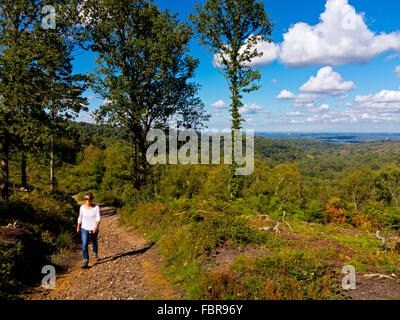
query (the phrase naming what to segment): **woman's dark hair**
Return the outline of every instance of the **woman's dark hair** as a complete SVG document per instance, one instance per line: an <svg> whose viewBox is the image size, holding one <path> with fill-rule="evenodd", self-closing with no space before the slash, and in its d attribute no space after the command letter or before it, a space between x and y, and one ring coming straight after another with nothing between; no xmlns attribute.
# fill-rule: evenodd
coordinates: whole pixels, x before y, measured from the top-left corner
<svg viewBox="0 0 400 320"><path fill-rule="evenodd" d="M84 195L84 199L87 195L88 196L92 199L94 198L93 193L91 192L86 192Z"/></svg>

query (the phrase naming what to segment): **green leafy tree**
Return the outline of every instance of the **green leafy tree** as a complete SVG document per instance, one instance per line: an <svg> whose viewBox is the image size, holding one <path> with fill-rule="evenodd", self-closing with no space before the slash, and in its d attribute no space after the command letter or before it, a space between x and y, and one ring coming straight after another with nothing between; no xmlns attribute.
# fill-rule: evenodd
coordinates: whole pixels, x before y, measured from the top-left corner
<svg viewBox="0 0 400 320"><path fill-rule="evenodd" d="M162 12L152 2L144 0L131 1L125 0L87 0L82 8L82 14L85 18L83 36L87 46L98 55L96 73L91 75L91 86L94 91L102 96L106 101L95 114L99 121L106 120L109 124L123 127L129 130L132 140L133 180L136 188L140 188L145 183L148 172L146 157L147 142L145 137L151 128L165 126L169 120L176 119L178 127L197 128L210 117L204 112L204 106L197 96L198 85L190 81L199 62L188 54L188 44L193 34L189 26L176 20L176 15L171 15L168 11Z"/></svg>
<svg viewBox="0 0 400 320"><path fill-rule="evenodd" d="M352 202L356 209L360 209L360 206L371 196L373 184L373 178L372 173L370 169L364 166L356 166L347 169L343 171L342 177L338 177L339 181L338 185L340 189L339 188L339 193L342 194L344 199Z"/></svg>
<svg viewBox="0 0 400 320"><path fill-rule="evenodd" d="M0 113L1 165L2 176L0 186L2 198L6 199L9 195L9 165L10 151L16 139L17 134L19 134L23 131L22 125L29 114L29 107L40 92L34 90L31 79L34 79L35 71L35 65L32 61L37 50L34 45L34 34L31 30L32 26L37 23L40 15L37 5L41 6L38 0L36 4L32 1L22 1L0 0L0 7Z"/></svg>
<svg viewBox="0 0 400 320"><path fill-rule="evenodd" d="M83 100L79 97L83 90L82 86L76 84L71 76L72 71L70 51L67 44L73 36L70 32L71 28L77 21L78 13L75 8L79 0L59 1L53 1L52 5L57 10L57 28L46 30L42 28L42 19L48 14L41 9L46 6L45 1L13 0L1 0L0 27L0 126L2 181L0 186L2 198L8 198L9 180L9 162L10 148L17 147L24 152L31 150L33 145L44 144L50 132L54 131L50 128L49 123L60 123L60 117L56 117L61 105L64 110L69 109L79 110L82 106ZM26 159L23 153L21 161L22 182L26 185Z"/></svg>
<svg viewBox="0 0 400 320"><path fill-rule="evenodd" d="M287 202L291 202L298 203L301 198L301 174L298 167L298 163L283 163L273 168L270 173L267 180L267 184L269 188L269 193L273 196L280 199L281 206Z"/></svg>
<svg viewBox="0 0 400 320"><path fill-rule="evenodd" d="M43 31L39 40L45 49L42 60L38 64L42 72L41 86L46 93L43 100L43 106L47 112L43 139L46 143L50 158L50 191L54 192L55 186L54 143L55 137L61 137L67 133L68 120L76 118L81 110L87 110L86 105L88 101L82 96L87 87L86 82L86 77L80 74L73 74L72 58L72 54L74 47L77 43L74 34L75 26L78 21L78 12L74 10L80 1L72 1L66 4L55 5L55 10L58 14L58 16L56 28Z"/></svg>
<svg viewBox="0 0 400 320"><path fill-rule="evenodd" d="M262 77L258 70L254 70L251 66L252 59L262 56L263 52L258 52L254 45L261 41L272 41L266 37L271 35L272 25L261 1L249 0L208 0L203 6L199 5L194 6L198 15L191 14L190 18L193 23L199 42L215 55L219 69L226 79L231 95L231 102L232 130L240 130L243 120L238 110L244 105L241 101L243 93L255 91L260 87L253 84L254 80L258 80ZM239 178L235 174L238 166L235 159L233 151L233 163L230 169L230 190L232 198L238 196L240 188ZM236 148L233 142L232 149Z"/></svg>
<svg viewBox="0 0 400 320"><path fill-rule="evenodd" d="M393 166L388 166L383 168L377 172L375 179L375 193L378 201L382 200L389 204L393 204L399 207L400 199L400 168Z"/></svg>

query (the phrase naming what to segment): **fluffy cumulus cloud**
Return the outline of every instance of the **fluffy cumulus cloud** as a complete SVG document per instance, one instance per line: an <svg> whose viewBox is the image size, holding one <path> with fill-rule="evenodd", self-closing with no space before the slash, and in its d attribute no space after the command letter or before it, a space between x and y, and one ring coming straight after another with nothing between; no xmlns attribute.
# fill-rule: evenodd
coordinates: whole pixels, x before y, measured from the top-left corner
<svg viewBox="0 0 400 320"><path fill-rule="evenodd" d="M280 56L280 60L285 64L292 67L306 66L320 64L338 65L357 62L362 63L367 62L379 55L390 50L400 50L400 32L395 32L388 34L383 33L377 34L368 29L364 21L363 14L358 14L354 8L348 4L348 0L327 0L325 12L321 14L319 24L312 26L301 22L294 25L284 36L284 40L281 45Z"/></svg>
<svg viewBox="0 0 400 320"><path fill-rule="evenodd" d="M219 100L215 102L216 103L211 104L211 106L217 109L224 109L228 107L228 106L223 100Z"/></svg>
<svg viewBox="0 0 400 320"><path fill-rule="evenodd" d="M362 109L368 112L400 112L400 91L383 90L374 95L372 94L361 96L363 95L358 95L354 98L354 102L358 103L355 107L358 109Z"/></svg>
<svg viewBox="0 0 400 320"><path fill-rule="evenodd" d="M293 99L297 96L296 95L289 91L285 89L286 90L282 90L278 96L276 96L276 99L281 100Z"/></svg>
<svg viewBox="0 0 400 320"><path fill-rule="evenodd" d="M332 67L328 66L320 69L315 77L311 75L310 79L299 88L302 93L297 94L297 95L285 89L280 92L276 99L281 100L286 100L293 99L293 106L301 108L314 108L317 101L320 99L330 96L338 96L356 88L355 84L351 81L344 81L339 73L333 71Z"/></svg>
<svg viewBox="0 0 400 320"><path fill-rule="evenodd" d="M257 66L264 66L269 64L278 58L279 54L279 45L265 41L259 40L255 46L251 50L256 51L262 55L255 57L250 62L246 62L242 65ZM215 54L213 58L213 63L214 67L221 67L223 61L223 57L228 61L228 55L222 55L222 51L218 54ZM247 43L240 49L239 53L243 53L247 48Z"/></svg>
<svg viewBox="0 0 400 320"><path fill-rule="evenodd" d="M249 103L245 105L243 106L245 107L240 108L239 111L240 114L256 114L258 110L259 111L262 110L262 107L257 105L256 103Z"/></svg>
<svg viewBox="0 0 400 320"><path fill-rule="evenodd" d="M350 63L364 63L368 62L379 55L392 50L396 51L400 51L400 31L398 31L387 34L383 32L377 33L369 29L364 20L364 14L356 12L355 8L348 3L348 0L327 0L325 7L325 11L320 15L320 22L314 26L303 22L299 22L295 24L283 35L284 41L279 44L264 42L257 43L257 50L263 52L263 56L252 61L252 65L262 66L270 63L277 58L284 64L290 67L301 67L315 65L330 65L335 66ZM218 65L218 59L214 56L214 65Z"/></svg>
<svg viewBox="0 0 400 320"><path fill-rule="evenodd" d="M300 87L300 91L330 96L328 95L336 96L347 92L356 88L352 81L343 81L343 80L340 74L333 71L332 67L328 66L320 69L317 74L316 77L312 76L307 82Z"/></svg>
<svg viewBox="0 0 400 320"><path fill-rule="evenodd" d="M327 112L329 109L329 105L325 104L322 105L318 108L314 109L311 109L310 112L316 112L318 113L323 112Z"/></svg>
<svg viewBox="0 0 400 320"><path fill-rule="evenodd" d="M279 54L279 45L275 45L277 44L261 41L255 46L256 51L263 54L261 55L263 56L253 58L250 64L252 66L264 66L269 64L278 58Z"/></svg>
<svg viewBox="0 0 400 320"><path fill-rule="evenodd" d="M400 105L400 91L396 91L382 90L382 91L374 95L371 94L366 96L357 95L354 99L355 102L364 102L385 103L399 103Z"/></svg>

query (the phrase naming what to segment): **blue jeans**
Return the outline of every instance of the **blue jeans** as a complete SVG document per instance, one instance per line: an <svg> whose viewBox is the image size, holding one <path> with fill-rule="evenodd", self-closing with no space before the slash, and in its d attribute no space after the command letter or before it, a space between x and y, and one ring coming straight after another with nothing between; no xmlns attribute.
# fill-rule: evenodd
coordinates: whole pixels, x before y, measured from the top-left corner
<svg viewBox="0 0 400 320"><path fill-rule="evenodd" d="M98 231L94 234L90 231L81 228L82 247L82 251L83 259L85 260L89 260L88 249L89 239L91 240L93 253L96 254L98 253L98 245L97 241L98 235Z"/></svg>

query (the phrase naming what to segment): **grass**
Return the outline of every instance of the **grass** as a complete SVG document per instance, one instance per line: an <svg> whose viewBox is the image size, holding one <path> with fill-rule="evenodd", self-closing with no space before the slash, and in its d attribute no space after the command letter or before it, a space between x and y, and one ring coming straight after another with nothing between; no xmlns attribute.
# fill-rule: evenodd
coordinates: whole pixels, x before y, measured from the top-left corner
<svg viewBox="0 0 400 320"><path fill-rule="evenodd" d="M373 232L363 229L357 229L348 225L308 223L294 217L286 219L293 231L277 216L281 223L278 235L272 229L278 221L273 219L261 220L256 217L257 208L249 208L244 212L238 209L243 204L226 204L213 200L182 199L157 202L143 204L135 208L125 208L121 217L122 222L143 231L148 240L157 242L163 259L163 267L169 279L185 288L187 299L265 299L269 300L278 299L303 300L312 299L340 299L341 284L339 280L341 269L344 265L353 265L357 272L374 272L387 274L400 273L400 255L393 253L385 253L380 250L380 243ZM216 255L224 248L237 248L241 253L236 255L234 262L221 268L209 268L215 265ZM269 226L271 231L260 231L260 226ZM253 249L259 253L255 255L248 254Z"/></svg>

